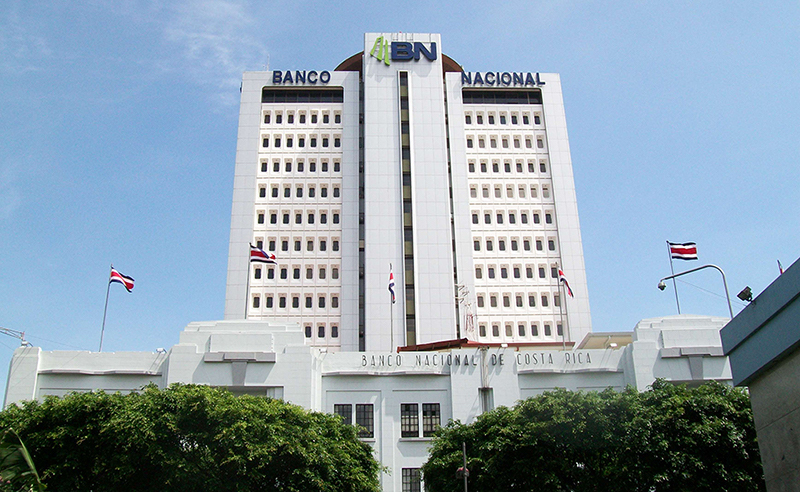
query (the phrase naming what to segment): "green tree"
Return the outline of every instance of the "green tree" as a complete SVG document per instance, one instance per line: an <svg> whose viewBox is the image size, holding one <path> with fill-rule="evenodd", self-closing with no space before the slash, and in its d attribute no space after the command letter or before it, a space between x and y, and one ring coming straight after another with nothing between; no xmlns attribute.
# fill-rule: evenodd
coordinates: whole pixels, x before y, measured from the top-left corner
<svg viewBox="0 0 800 492"><path fill-rule="evenodd" d="M62 398L48 397L42 402L26 402L21 406L12 405L0 414L0 426L14 428L26 443L39 469L42 480L52 491L97 490L149 491L154 490L186 491L209 490L233 491L268 490L297 491L379 491L378 466L369 445L358 440L355 429L334 416L311 412L279 400L249 396L235 396L225 390L193 385L174 385L164 390L151 386L133 394L75 393Z"/></svg>
<svg viewBox="0 0 800 492"><path fill-rule="evenodd" d="M513 408L502 407L481 416L470 425L452 421L438 432L433 441L429 461L422 467L426 484L431 492L462 492L464 483L454 475L462 463L462 441L467 447L470 490L491 491L639 491L643 492L700 491L752 491L765 490L748 395L744 391L714 382L692 389L657 380L649 391L640 393L630 388L624 391L572 392L560 389L521 402Z"/></svg>

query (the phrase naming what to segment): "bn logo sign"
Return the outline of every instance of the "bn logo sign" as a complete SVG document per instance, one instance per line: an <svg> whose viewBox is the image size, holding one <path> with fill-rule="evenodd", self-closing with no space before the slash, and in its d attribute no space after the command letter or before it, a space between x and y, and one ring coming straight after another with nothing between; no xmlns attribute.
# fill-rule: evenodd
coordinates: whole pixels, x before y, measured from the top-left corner
<svg viewBox="0 0 800 492"><path fill-rule="evenodd" d="M389 43L383 36L379 36L376 40L372 49L370 55L385 63L386 66L390 65L390 60L398 61L417 60L422 56L431 61L437 60L437 52L436 43L430 43L430 50L422 42L393 42Z"/></svg>

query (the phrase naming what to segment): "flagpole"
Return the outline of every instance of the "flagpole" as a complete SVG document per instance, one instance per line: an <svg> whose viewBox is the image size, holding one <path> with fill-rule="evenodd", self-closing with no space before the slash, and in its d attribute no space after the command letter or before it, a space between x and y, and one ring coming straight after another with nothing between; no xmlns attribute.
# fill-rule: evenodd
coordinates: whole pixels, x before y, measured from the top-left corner
<svg viewBox="0 0 800 492"><path fill-rule="evenodd" d="M110 280L111 270L113 270L113 264L111 264L109 275L109 280L107 284L107 290L105 302L104 313L102 325L101 330L101 334L99 348L99 352L102 352L104 330L106 319L107 310L110 288Z"/></svg>
<svg viewBox="0 0 800 492"><path fill-rule="evenodd" d="M390 351L391 353L394 349L393 323L393 309L394 303L392 297L393 295L390 289ZM393 270L392 265L390 262L390 275L393 275Z"/></svg>
<svg viewBox="0 0 800 492"><path fill-rule="evenodd" d="M250 254L248 251L248 257L247 261L248 265L247 272L247 278L246 289L245 302L244 319L247 320L249 300L250 282L250 269L251 267ZM252 247L252 244L249 245Z"/></svg>
<svg viewBox="0 0 800 492"><path fill-rule="evenodd" d="M562 326L562 350L566 352L566 325L564 322L563 314L563 310L562 306L566 303L566 298L561 279L559 278L560 301L559 304L560 317Z"/></svg>
<svg viewBox="0 0 800 492"><path fill-rule="evenodd" d="M681 314L680 306L679 301L677 287L675 277L672 278L675 293L677 309L679 314ZM668 254L670 260L671 274L674 275L674 272L670 242L666 241L667 244Z"/></svg>

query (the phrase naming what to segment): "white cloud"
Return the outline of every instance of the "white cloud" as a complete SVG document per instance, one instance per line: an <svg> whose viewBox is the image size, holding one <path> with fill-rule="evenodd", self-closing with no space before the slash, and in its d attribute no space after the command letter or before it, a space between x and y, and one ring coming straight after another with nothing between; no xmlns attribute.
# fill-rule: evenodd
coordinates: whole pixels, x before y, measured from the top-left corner
<svg viewBox="0 0 800 492"><path fill-rule="evenodd" d="M25 26L16 8L9 8L0 18L0 73L5 73L17 75L40 70L40 62L49 57L52 53L45 38L31 33Z"/></svg>
<svg viewBox="0 0 800 492"><path fill-rule="evenodd" d="M244 2L225 0L204 0L199 2L182 2L173 4L168 9L164 29L165 42L176 47L180 60L179 68L190 76L194 82L211 90L226 104L238 104L237 89L244 70L262 69L269 56L264 42L263 26L258 23L250 5Z"/></svg>
<svg viewBox="0 0 800 492"><path fill-rule="evenodd" d="M11 168L5 165L0 167L0 220L9 220L20 206L22 201L20 189L15 184L16 179L15 174Z"/></svg>

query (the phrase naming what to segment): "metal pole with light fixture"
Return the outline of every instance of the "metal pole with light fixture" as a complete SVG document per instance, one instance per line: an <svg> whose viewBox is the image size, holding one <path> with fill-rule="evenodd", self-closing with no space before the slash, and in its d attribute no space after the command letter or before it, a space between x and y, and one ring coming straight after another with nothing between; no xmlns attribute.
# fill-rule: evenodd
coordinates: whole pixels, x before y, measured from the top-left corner
<svg viewBox="0 0 800 492"><path fill-rule="evenodd" d="M722 277L728 305L730 316L732 320L733 316L732 308L728 288L724 271L719 267L712 264L708 264L676 274L665 277L660 280L658 284L658 288L663 291L666 287L665 280L672 279L707 268L713 268L720 272Z"/></svg>

